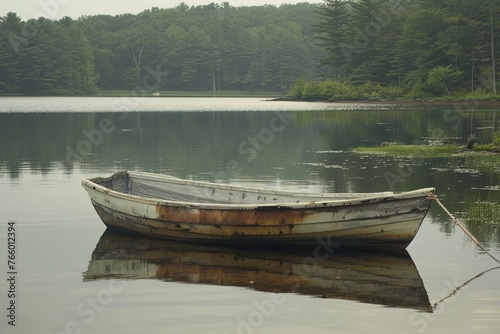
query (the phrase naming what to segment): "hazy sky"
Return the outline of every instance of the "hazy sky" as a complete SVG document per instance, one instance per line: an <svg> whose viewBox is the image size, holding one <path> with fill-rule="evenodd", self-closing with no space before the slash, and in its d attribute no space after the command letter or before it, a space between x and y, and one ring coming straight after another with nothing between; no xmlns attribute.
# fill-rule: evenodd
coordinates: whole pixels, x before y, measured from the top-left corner
<svg viewBox="0 0 500 334"><path fill-rule="evenodd" d="M110 14L111 15L127 13L138 13L151 7L168 8L174 7L179 4L182 0L0 0L0 16L4 16L9 12L15 12L25 20L31 18L37 18L41 16L52 19L59 19L65 16L69 16L73 18L77 18L83 15ZM226 0L231 6L248 6L268 4L279 5L284 3L288 3L292 4L302 2L321 2L321 0ZM224 2L224 0L183 0L187 5L205 5L212 2L219 3Z"/></svg>

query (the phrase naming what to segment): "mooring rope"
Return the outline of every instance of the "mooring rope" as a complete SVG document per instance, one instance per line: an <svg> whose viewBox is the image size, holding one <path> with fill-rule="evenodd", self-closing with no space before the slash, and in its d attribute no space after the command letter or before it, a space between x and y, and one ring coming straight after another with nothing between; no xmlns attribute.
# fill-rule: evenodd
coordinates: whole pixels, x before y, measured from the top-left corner
<svg viewBox="0 0 500 334"><path fill-rule="evenodd" d="M467 229L458 219L453 216L450 212L441 202L438 198L437 195L431 193L427 198L435 200L436 202L452 220L452 221L455 225L459 226L466 235L482 250L494 260L498 263L500 263L500 260L499 260L493 256L490 252L485 249L481 244Z"/></svg>
<svg viewBox="0 0 500 334"><path fill-rule="evenodd" d="M450 293L446 296L444 297L440 300L436 302L432 305L432 309L435 310L440 303L441 303L458 293L459 289L460 290L473 281L478 278L491 271L495 270L500 269L500 266L496 266L498 267L491 268L484 271L478 274L465 282L461 285L457 287Z"/></svg>

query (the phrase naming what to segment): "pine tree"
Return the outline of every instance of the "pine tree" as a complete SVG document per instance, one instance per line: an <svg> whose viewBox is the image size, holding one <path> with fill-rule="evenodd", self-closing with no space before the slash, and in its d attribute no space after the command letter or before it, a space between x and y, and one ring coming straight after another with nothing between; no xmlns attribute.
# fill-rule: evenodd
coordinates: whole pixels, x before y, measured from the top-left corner
<svg viewBox="0 0 500 334"><path fill-rule="evenodd" d="M386 9L387 0L360 0L351 4L352 9L351 13L352 19L352 23L349 30L350 35L353 36L351 63L353 69L350 77L353 84L362 84L366 82L376 80L377 62L384 58L378 57L376 45L378 39L383 35L385 28L382 18L384 14L384 9Z"/></svg>
<svg viewBox="0 0 500 334"><path fill-rule="evenodd" d="M320 6L318 11L320 16L319 23L312 28L316 33L315 37L325 49L327 56L320 60L322 64L330 66L333 71L333 78L337 80L341 80L346 76L349 65L351 61L351 57L353 50L349 42L348 26L349 18L347 7L348 1L344 0L325 0L324 4Z"/></svg>
<svg viewBox="0 0 500 334"><path fill-rule="evenodd" d="M0 17L0 94L14 94L19 92L19 81L22 73L19 67L19 54L22 50L22 44L23 38L21 33L22 29L22 20L14 13L10 12L4 17Z"/></svg>

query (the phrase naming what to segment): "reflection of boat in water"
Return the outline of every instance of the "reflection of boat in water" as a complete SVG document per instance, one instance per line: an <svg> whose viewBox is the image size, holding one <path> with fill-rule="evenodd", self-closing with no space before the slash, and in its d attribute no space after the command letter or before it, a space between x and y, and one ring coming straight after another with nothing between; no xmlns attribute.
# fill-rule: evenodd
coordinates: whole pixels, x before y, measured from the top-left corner
<svg viewBox="0 0 500 334"><path fill-rule="evenodd" d="M101 237L92 255L88 270L83 273L83 281L89 281L103 279L156 279L168 281L245 287L263 291L282 293L296 293L325 298L344 299L390 306L412 308L429 311L431 307L425 288L416 267L408 253L404 250L399 251L397 255L366 252L357 250L316 248L285 250L273 250L195 245L156 239L107 230Z"/></svg>

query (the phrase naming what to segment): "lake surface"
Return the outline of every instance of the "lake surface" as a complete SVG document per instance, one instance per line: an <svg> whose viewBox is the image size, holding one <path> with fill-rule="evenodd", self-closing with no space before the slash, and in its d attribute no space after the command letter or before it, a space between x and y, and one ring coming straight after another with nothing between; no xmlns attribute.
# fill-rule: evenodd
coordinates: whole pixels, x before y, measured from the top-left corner
<svg viewBox="0 0 500 334"><path fill-rule="evenodd" d="M467 103L445 106L279 102L253 98L9 98L0 98L0 301L2 333L397 333L497 333L500 326L500 268L484 272L499 265L477 249L434 203L415 239L402 254L377 254L355 251L338 251L321 261L311 253L193 246L107 232L80 185L82 178L107 175L125 169L163 173L185 178L294 190L339 192L398 191L433 186L444 204L460 218L493 255L500 259L500 217L471 217L470 208L500 197L500 167L497 157L457 156L437 159L419 151L407 158L352 153L355 146L374 146L386 143L464 143L471 132L484 143L490 140L494 115L499 119L498 109L478 107ZM9 231L15 228L15 268L8 268ZM9 325L10 303L15 302L15 327ZM15 298L9 296L11 276L15 276Z"/></svg>

